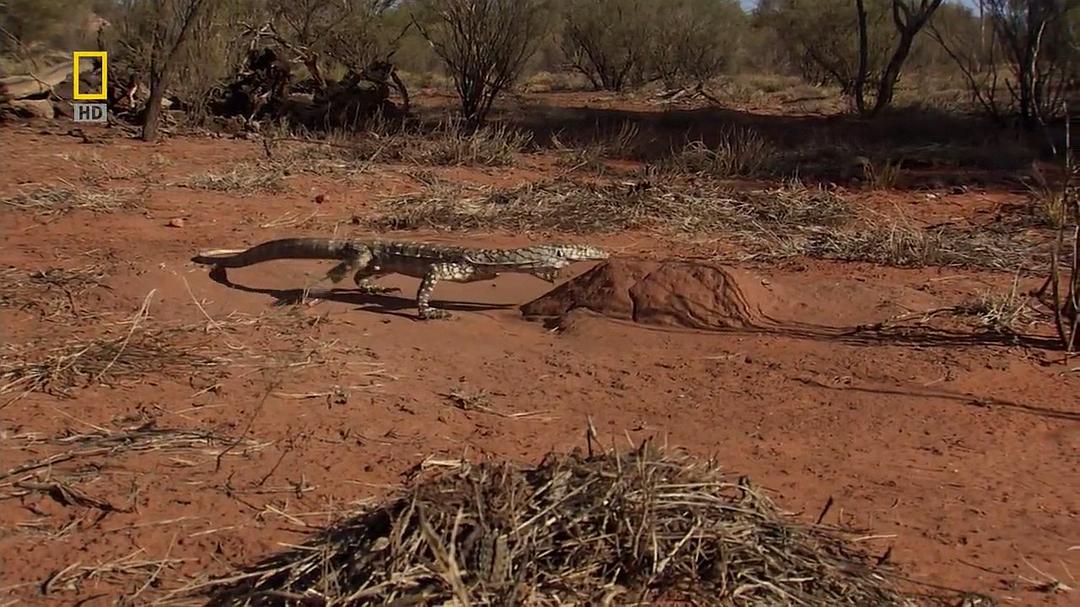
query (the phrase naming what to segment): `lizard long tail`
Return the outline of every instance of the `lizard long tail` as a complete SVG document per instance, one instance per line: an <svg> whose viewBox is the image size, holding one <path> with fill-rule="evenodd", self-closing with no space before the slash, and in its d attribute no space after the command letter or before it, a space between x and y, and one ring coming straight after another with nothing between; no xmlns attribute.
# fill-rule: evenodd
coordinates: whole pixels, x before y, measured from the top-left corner
<svg viewBox="0 0 1080 607"><path fill-rule="evenodd" d="M333 260L345 258L352 247L350 240L343 240L319 238L289 238L269 241L254 246L245 250L218 250L204 251L192 258L191 262L227 268L243 267L267 261L282 259L322 259Z"/></svg>

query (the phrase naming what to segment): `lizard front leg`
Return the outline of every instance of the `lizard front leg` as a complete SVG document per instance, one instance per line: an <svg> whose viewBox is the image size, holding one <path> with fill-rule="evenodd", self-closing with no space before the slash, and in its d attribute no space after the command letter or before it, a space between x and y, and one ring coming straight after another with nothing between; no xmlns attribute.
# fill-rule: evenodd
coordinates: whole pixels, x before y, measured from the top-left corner
<svg viewBox="0 0 1080 607"><path fill-rule="evenodd" d="M439 263L431 266L422 280L417 293L417 304L419 317L424 320L439 319L446 319L452 316L448 311L435 308L430 305L430 300L436 284L441 280L447 280L455 282L471 282L488 279L498 275L497 274L478 270L474 265L466 263Z"/></svg>

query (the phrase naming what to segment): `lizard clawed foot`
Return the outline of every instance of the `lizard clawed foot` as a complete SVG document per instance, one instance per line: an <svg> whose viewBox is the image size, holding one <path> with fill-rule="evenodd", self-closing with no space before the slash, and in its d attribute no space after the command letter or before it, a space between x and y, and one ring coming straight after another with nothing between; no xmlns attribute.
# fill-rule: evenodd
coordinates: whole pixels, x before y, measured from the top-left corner
<svg viewBox="0 0 1080 607"><path fill-rule="evenodd" d="M448 319L454 317L451 313L445 310L427 307L418 309L418 315L421 320L433 320Z"/></svg>

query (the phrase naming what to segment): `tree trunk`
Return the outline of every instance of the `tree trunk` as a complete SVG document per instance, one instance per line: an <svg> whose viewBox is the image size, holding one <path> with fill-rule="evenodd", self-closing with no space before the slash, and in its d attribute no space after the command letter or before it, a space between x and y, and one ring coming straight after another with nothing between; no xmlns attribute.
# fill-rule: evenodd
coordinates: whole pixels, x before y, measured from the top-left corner
<svg viewBox="0 0 1080 607"><path fill-rule="evenodd" d="M894 98L895 88L905 61L910 52L915 35L905 32L900 32L901 38L881 77L874 105L870 112L872 116L877 115L891 104Z"/></svg>
<svg viewBox="0 0 1080 607"><path fill-rule="evenodd" d="M868 46L868 35L867 14L863 0L856 0L856 6L858 21L859 50L857 72L854 84L854 96L857 110L860 115L866 114L865 87L868 74L869 53Z"/></svg>
<svg viewBox="0 0 1080 607"><path fill-rule="evenodd" d="M465 132L470 133L475 131L481 126L482 120L480 116L480 107L479 92L471 89L464 93L461 103Z"/></svg>
<svg viewBox="0 0 1080 607"><path fill-rule="evenodd" d="M165 55L165 42L163 38L153 51L155 55L151 63L150 86L150 93L146 109L141 137L144 141L152 142L157 139L161 113L161 104L175 65L175 57L187 39L205 0L188 0L187 9L184 13L179 33ZM159 14L159 19L165 19L164 15ZM166 27L164 24L157 27Z"/></svg>
<svg viewBox="0 0 1080 607"><path fill-rule="evenodd" d="M150 63L149 86L149 96L144 114L141 138L148 142L154 142L157 138L163 99L168 84L169 70L172 62L169 57L164 56L164 40L161 40L161 45L155 44L156 48L152 49L152 54ZM156 27L165 27L163 24Z"/></svg>
<svg viewBox="0 0 1080 607"><path fill-rule="evenodd" d="M875 116L890 105L894 99L895 87L899 79L904 64L911 50L915 38L944 0L920 0L919 6L915 9L910 8L903 0L892 0L892 13L893 21L900 38L880 80L874 105L870 112L870 116Z"/></svg>
<svg viewBox="0 0 1080 607"><path fill-rule="evenodd" d="M1047 26L1049 19L1044 13L1040 12L1030 18L1028 35L1019 76L1021 120L1026 129L1032 130L1042 125L1041 104L1045 100L1038 88L1039 70L1039 56L1043 35Z"/></svg>

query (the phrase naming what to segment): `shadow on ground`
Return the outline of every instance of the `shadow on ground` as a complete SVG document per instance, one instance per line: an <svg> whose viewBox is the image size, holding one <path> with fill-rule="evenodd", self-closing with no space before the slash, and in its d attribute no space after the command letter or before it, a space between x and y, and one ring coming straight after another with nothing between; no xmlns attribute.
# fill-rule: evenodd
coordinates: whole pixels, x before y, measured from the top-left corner
<svg viewBox="0 0 1080 607"><path fill-rule="evenodd" d="M416 306L415 298L409 298L403 293L399 295L390 293L374 294L365 293L358 290L336 289L327 290L281 289L251 287L232 282L224 272L211 271L209 275L214 282L235 290L271 296L275 300L274 305L280 306L300 304L306 299L317 299L358 306L359 310L417 320L417 315L401 312ZM479 311L511 308L511 305L497 304L485 304L435 300L431 302L434 307L450 311Z"/></svg>
<svg viewBox="0 0 1080 607"><path fill-rule="evenodd" d="M611 138L631 124L637 132L629 148L630 159L651 162L661 161L690 141L700 140L713 150L730 139L732 129L747 129L763 137L778 154L776 169L782 171L799 170L799 177L834 177L836 164L861 155L876 164L901 162L914 186L920 181L910 171L935 171L939 174L920 177L928 181L959 172L972 181L999 182L1013 179L1009 172L1030 170L1031 162L1050 151L1046 134L1020 134L997 126L983 118L922 108L897 109L871 120L852 115L789 115L756 113L724 108L629 110L583 106L562 107L539 103L525 103L521 108L496 114L496 119L530 132L538 146L549 147L555 138L565 145L580 146Z"/></svg>

